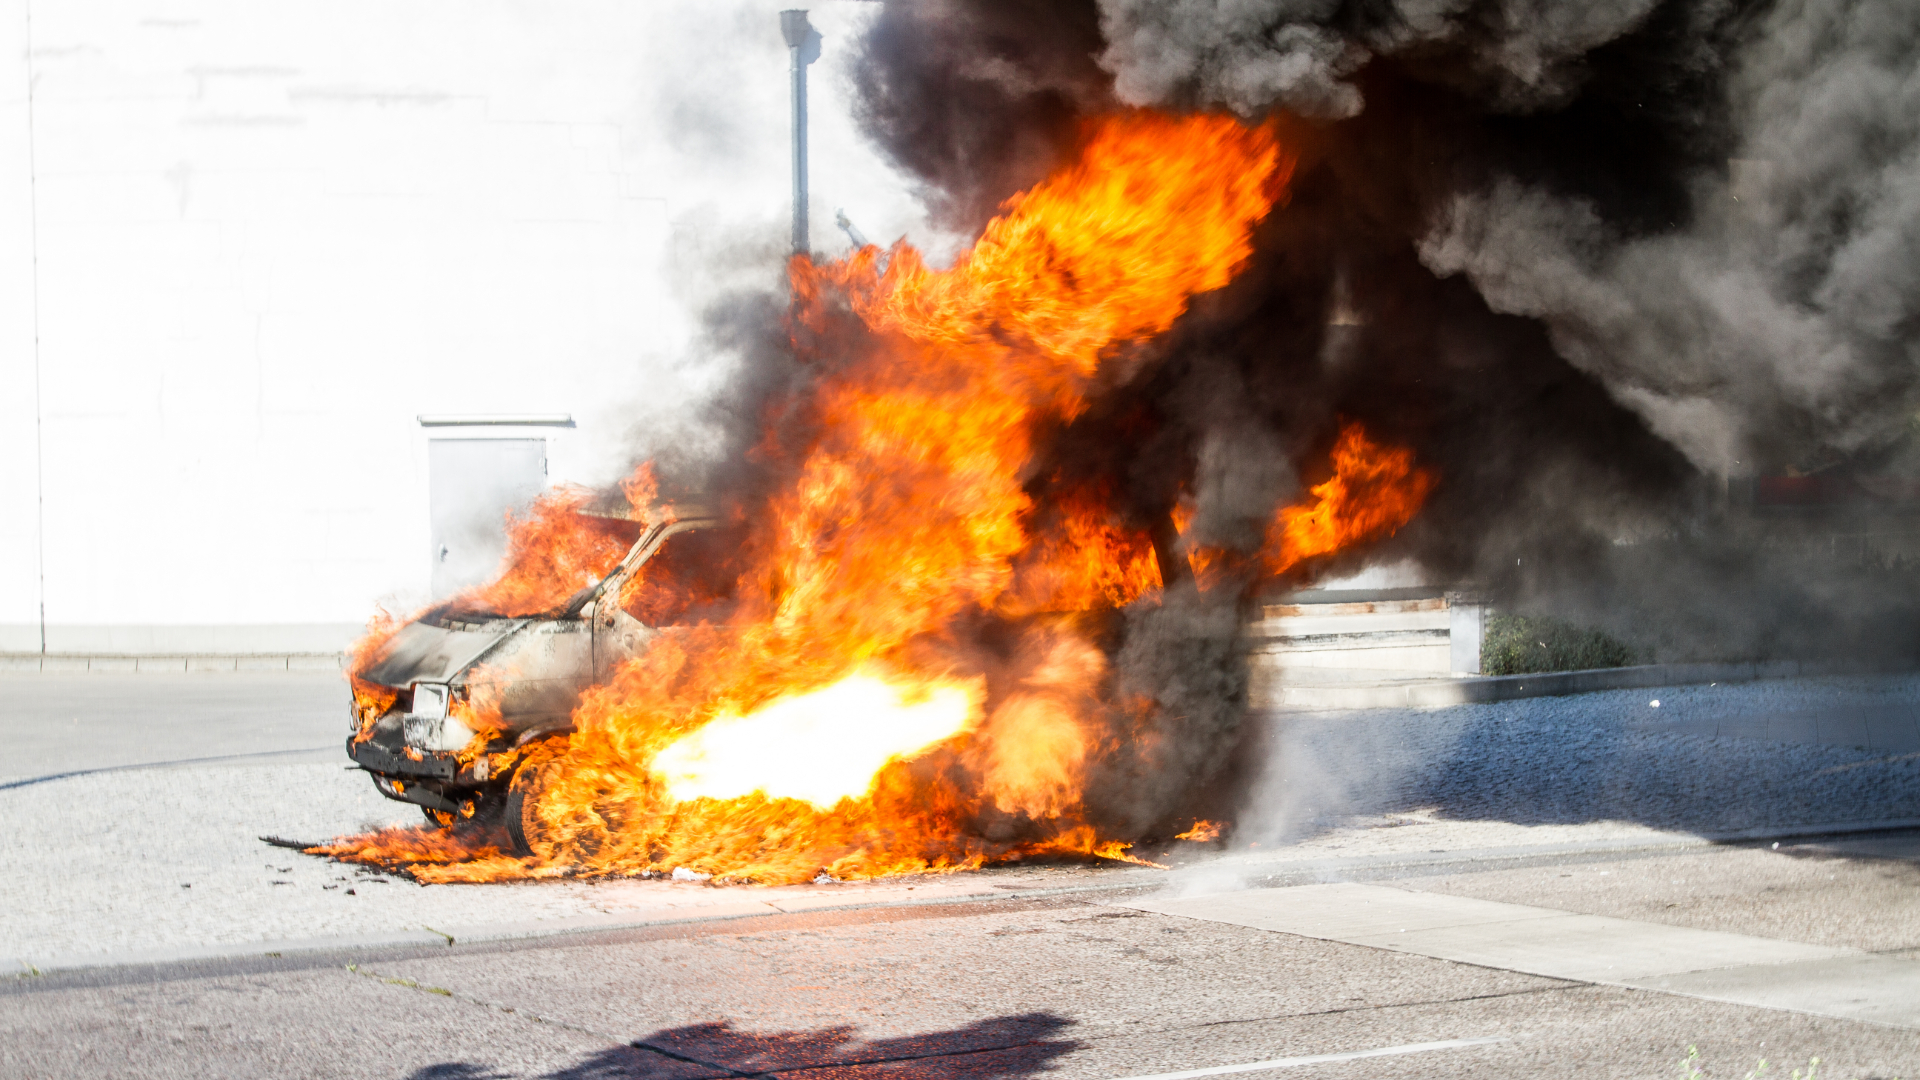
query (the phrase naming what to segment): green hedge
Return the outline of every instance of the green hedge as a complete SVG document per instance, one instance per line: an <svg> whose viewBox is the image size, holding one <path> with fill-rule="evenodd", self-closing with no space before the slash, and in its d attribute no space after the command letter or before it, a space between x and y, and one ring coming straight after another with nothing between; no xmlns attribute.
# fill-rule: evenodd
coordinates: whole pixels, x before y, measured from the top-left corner
<svg viewBox="0 0 1920 1080"><path fill-rule="evenodd" d="M1487 620L1482 649L1482 671L1489 675L1505 675L1617 667L1636 663L1635 649L1601 631L1578 627L1556 619L1495 613Z"/></svg>

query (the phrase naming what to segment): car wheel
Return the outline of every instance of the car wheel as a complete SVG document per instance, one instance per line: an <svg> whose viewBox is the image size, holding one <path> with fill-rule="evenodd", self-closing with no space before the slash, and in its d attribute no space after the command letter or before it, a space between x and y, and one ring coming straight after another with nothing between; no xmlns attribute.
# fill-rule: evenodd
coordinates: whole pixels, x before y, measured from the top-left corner
<svg viewBox="0 0 1920 1080"><path fill-rule="evenodd" d="M528 756L514 772L500 811L513 853L520 857L550 857L551 849L544 834L545 828L538 819L536 793L555 758L567 748L570 736L562 735L546 739L530 750Z"/></svg>
<svg viewBox="0 0 1920 1080"><path fill-rule="evenodd" d="M528 793L517 788L509 792L504 806L504 820L514 854L521 857L532 857L535 853L528 833L537 834L537 825L532 819L534 800L528 797Z"/></svg>

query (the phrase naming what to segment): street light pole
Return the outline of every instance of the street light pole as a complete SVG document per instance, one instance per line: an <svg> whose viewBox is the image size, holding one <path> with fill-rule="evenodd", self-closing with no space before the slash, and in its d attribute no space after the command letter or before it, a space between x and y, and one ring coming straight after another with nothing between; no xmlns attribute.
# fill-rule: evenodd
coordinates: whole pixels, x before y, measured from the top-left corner
<svg viewBox="0 0 1920 1080"><path fill-rule="evenodd" d="M812 32L806 10L785 10L780 13L782 35L790 50L791 68L793 195L792 245L794 254L810 253L808 218L807 110L807 86L806 67L809 59L805 54Z"/></svg>

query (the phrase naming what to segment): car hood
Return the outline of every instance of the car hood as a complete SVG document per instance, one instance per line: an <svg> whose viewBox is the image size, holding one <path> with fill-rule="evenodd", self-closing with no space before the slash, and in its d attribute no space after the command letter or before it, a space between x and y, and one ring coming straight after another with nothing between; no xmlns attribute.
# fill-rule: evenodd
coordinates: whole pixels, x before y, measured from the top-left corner
<svg viewBox="0 0 1920 1080"><path fill-rule="evenodd" d="M448 682L525 626L528 619L497 619L474 623L458 623L448 626L422 620L406 624L385 646L379 660L356 675L362 681L394 688L406 688L417 682Z"/></svg>

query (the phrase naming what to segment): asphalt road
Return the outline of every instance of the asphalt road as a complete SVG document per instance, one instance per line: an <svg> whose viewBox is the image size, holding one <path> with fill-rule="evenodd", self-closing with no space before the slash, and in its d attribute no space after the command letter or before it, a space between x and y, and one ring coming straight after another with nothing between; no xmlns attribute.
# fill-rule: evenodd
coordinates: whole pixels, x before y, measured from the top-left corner
<svg viewBox="0 0 1920 1080"><path fill-rule="evenodd" d="M1232 887L1266 851L1227 853L1164 885L1077 871L1010 880L1015 898L951 903L907 902L898 891L864 909L762 915L439 947L369 945L170 963L78 968L0 981L0 1077L656 1077L683 1080L746 1076L1063 1077L1102 1080L1392 1049L1395 1053L1258 1069L1259 1076L1669 1076L1689 1045L1698 1045L1710 1076L1743 1075L1765 1056L1780 1076L1818 1055L1823 1077L1920 1077L1920 1031L1537 975L1120 906L1154 890ZM1495 858L1483 849L1507 836L1587 836L1618 818L1638 830L1907 816L1920 798L1912 753L1677 732L1687 712L1732 717L1907 698L1912 681L1799 681L1730 692L1666 691L1657 723L1639 691L1444 711L1279 717L1265 733L1284 764L1251 788L1262 836L1333 853L1477 844L1483 851L1365 875L1375 885L1855 950L1898 960L1920 960L1920 837L1912 833L1640 851ZM133 943L176 915L189 937L269 914L274 903L335 903L327 919L399 917L423 903L491 911L605 909L626 882L420 888L403 882L326 892L329 863L262 869L251 834L276 791L314 826L362 808L333 795L345 709L337 676L26 676L0 681L0 731L20 750L5 770L14 777L117 768L0 791L0 817L59 841L56 852L15 831L4 907L43 940L62 939L61 908ZM247 869L260 888L208 892L207 881ZM195 889L178 884L171 840L194 860ZM191 847L197 835L234 830L235 845ZM204 925L182 904L217 905ZM286 765L286 753L316 752L315 764ZM720 901L755 890L698 890ZM1091 891L1048 896L1050 882Z"/></svg>
<svg viewBox="0 0 1920 1080"><path fill-rule="evenodd" d="M347 731L348 688L341 672L208 672L204 673L42 674L0 675L0 740L8 749L0 774L16 778L89 770L264 755L287 755L281 760L304 760L300 752L317 752L328 760L338 756Z"/></svg>
<svg viewBox="0 0 1920 1080"><path fill-rule="evenodd" d="M1800 1066L1819 1056L1822 1076L1920 1076L1920 1032L1522 974L1286 934L1133 911L1090 898L1055 898L778 916L503 945L355 952L150 969L71 972L16 982L0 991L0 1074L25 1077L654 1077L690 1080L751 1075L1116 1078L1443 1042L1500 1041L1284 1069L1284 1076L1450 1077L1455 1076L1651 1077L1669 1075L1690 1044L1700 1046L1711 1075L1742 1075L1760 1059ZM1411 889L1525 902L1554 901L1594 912L1751 933L1774 931L1910 956L1920 949L1920 867L1909 861L1842 858L1825 852L1722 847L1703 852L1426 876L1392 883Z"/></svg>

